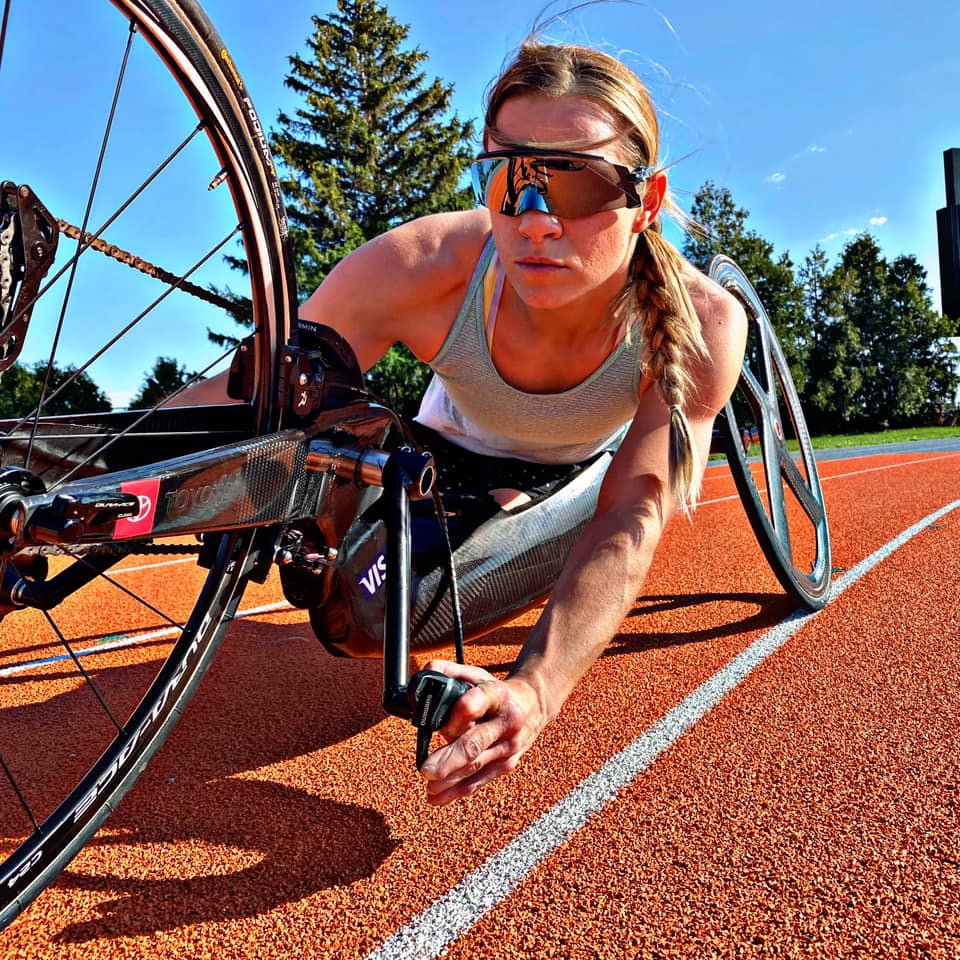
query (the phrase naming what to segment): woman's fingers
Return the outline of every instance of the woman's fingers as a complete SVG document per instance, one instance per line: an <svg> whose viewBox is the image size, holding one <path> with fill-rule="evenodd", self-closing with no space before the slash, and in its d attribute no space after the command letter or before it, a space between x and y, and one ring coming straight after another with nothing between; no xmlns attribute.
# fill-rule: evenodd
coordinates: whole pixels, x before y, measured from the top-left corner
<svg viewBox="0 0 960 960"><path fill-rule="evenodd" d="M459 678L477 684L460 698L443 732L453 741L431 754L420 772L428 782L428 797L431 803L443 804L459 796L465 796L496 777L513 770L538 731L540 724L535 715L536 700L524 684L513 681L499 681L475 668L469 668L471 675L460 673Z"/></svg>

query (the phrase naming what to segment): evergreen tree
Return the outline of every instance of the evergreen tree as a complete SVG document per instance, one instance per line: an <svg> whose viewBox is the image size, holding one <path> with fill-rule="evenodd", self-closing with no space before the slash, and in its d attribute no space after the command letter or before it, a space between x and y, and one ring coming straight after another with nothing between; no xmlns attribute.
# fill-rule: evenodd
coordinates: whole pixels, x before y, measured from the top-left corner
<svg viewBox="0 0 960 960"><path fill-rule="evenodd" d="M689 234L683 249L684 255L695 265L705 271L714 255L723 254L733 259L744 272L756 290L776 331L798 390L803 390L806 374L806 356L809 349L809 340L804 317L803 290L794 276L793 265L788 252L775 259L773 245L747 226L748 212L735 205L729 190L708 181L696 192L690 216L701 229Z"/></svg>
<svg viewBox="0 0 960 960"><path fill-rule="evenodd" d="M365 241L406 220L437 211L469 207L469 193L459 187L461 175L472 158L473 124L447 117L453 89L436 79L428 83L421 66L428 56L418 48L402 49L410 31L373 0L337 0L337 11L328 17L313 16L313 34L307 38L308 55L290 57L291 71L284 83L302 98L302 105L291 115L280 113L280 129L272 134L272 147L280 160L297 266L298 289L307 296L341 258Z"/></svg>
<svg viewBox="0 0 960 960"><path fill-rule="evenodd" d="M401 222L439 211L468 208L473 204L469 191L460 187L461 176L472 159L473 124L448 115L453 88L435 79L428 83L421 67L428 56L418 48L403 49L410 32L374 0L337 0L337 10L328 17L313 16L313 32L307 39L308 55L290 57L291 71L284 83L303 98L293 116L281 112L271 143L281 165L300 295L308 296L336 264L352 250ZM396 344L369 377L370 384L407 413L415 410L429 371L406 348Z"/></svg>
<svg viewBox="0 0 960 960"><path fill-rule="evenodd" d="M186 367L181 365L173 357L157 357L153 370L145 375L145 379L138 392L131 400L129 404L130 409L149 409L188 382L195 374L189 373Z"/></svg>

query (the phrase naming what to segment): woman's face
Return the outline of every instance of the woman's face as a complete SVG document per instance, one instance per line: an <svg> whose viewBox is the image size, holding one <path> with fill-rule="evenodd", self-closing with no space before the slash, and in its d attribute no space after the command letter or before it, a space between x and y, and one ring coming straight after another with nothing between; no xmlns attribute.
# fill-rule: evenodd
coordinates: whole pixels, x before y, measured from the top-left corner
<svg viewBox="0 0 960 960"><path fill-rule="evenodd" d="M638 237L659 211L659 195L651 182L647 187L644 207L611 210L574 218L562 218L537 210L529 210L515 217L491 212L493 237L508 281L523 302L534 309L556 309L576 304L604 310L627 284L630 260ZM628 160L617 145L616 128L606 113L590 100L572 96L553 98L533 93L508 99L500 108L495 119L497 130L506 142L487 140L485 150L507 149L521 145L570 150L601 155L613 162L624 164Z"/></svg>

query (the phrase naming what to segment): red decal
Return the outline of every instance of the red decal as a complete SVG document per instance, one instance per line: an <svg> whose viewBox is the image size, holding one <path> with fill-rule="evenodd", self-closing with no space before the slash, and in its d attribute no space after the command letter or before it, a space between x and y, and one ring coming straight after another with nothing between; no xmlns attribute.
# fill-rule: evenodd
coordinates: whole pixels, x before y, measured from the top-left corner
<svg viewBox="0 0 960 960"><path fill-rule="evenodd" d="M121 492L136 495L139 501L140 507L139 513L135 516L118 520L114 530L114 537L119 539L147 534L151 532L154 525L157 505L159 497L159 478L121 483Z"/></svg>

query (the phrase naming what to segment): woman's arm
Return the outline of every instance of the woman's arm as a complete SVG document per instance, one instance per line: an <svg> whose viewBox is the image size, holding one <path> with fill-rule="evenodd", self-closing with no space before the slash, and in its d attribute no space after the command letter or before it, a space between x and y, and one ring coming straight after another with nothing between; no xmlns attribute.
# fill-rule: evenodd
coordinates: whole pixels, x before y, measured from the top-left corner
<svg viewBox="0 0 960 960"><path fill-rule="evenodd" d="M504 682L477 668L435 662L429 666L479 685L462 696L444 732L453 742L435 752L423 767L430 802L440 804L468 794L495 777L512 770L544 726L557 714L571 690L608 644L635 603L663 531L674 509L669 492L668 466L669 412L658 391L650 388L644 396L632 424L605 477L596 514L574 546L549 601ZM693 372L698 389L687 409L700 464L707 463L714 419L734 388L742 361L747 321L739 304L718 288L705 285L693 293L711 358Z"/></svg>

